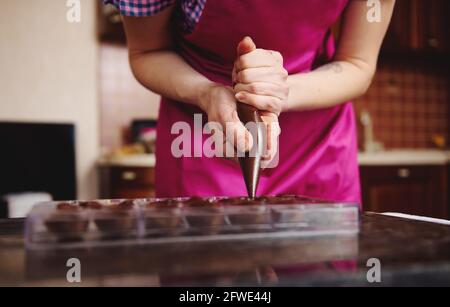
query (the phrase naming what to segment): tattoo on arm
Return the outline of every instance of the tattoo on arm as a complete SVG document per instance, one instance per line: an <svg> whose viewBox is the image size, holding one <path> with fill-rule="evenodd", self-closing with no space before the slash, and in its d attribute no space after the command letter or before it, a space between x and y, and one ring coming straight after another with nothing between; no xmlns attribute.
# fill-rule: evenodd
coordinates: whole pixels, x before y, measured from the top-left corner
<svg viewBox="0 0 450 307"><path fill-rule="evenodd" d="M334 63L329 63L322 66L315 70L318 71L327 71L331 70L335 73L337 74L342 72L343 70L342 66L341 64L337 62L332 62Z"/></svg>

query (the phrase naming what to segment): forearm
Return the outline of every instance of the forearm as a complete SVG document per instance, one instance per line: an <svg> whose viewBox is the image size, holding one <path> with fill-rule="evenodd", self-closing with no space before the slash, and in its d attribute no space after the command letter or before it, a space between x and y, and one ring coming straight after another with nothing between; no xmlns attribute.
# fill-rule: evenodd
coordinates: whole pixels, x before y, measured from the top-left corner
<svg viewBox="0 0 450 307"><path fill-rule="evenodd" d="M208 87L214 84L194 69L180 56L173 51L173 43L170 22L175 7L174 5L153 16L139 18L123 16L123 20L128 44L130 65L133 73L137 80L145 87L156 93L168 98L198 106L204 109L202 105L202 95L208 92Z"/></svg>
<svg viewBox="0 0 450 307"><path fill-rule="evenodd" d="M133 73L138 81L144 86L152 91L170 99L195 105L203 109L205 108L201 105L202 97L209 87L214 85L214 83L199 73L190 66L178 55L174 52L169 50L161 50L142 53L138 53L130 54L130 63Z"/></svg>
<svg viewBox="0 0 450 307"><path fill-rule="evenodd" d="M289 76L288 81L290 90L288 102L285 107L284 111L295 110L306 110L330 107L350 100L358 97L365 93L371 82L375 69L375 65L362 62L341 60L337 60L308 73L302 73Z"/></svg>

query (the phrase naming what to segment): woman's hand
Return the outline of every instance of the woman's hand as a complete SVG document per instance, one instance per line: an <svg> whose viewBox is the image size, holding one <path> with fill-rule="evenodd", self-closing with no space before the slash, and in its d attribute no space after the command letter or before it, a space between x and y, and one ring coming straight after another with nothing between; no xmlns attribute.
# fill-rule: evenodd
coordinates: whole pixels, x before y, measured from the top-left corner
<svg viewBox="0 0 450 307"><path fill-rule="evenodd" d="M289 94L289 87L287 81L288 77L288 73L283 66L283 57L279 52L261 49L257 49L251 38L247 37L238 44L238 57L235 63L232 76L236 97L239 101L253 106L261 111L265 111L279 115L284 107L283 105L287 102Z"/></svg>
<svg viewBox="0 0 450 307"><path fill-rule="evenodd" d="M208 124L213 133L216 146L216 155L220 155L237 161L237 156L236 149L242 152L251 150L253 143L252 135L245 127L239 118L237 112L237 108L235 95L233 89L219 84L212 83L201 90L200 94L199 105L208 116Z"/></svg>
<svg viewBox="0 0 450 307"><path fill-rule="evenodd" d="M283 109L289 94L289 87L287 83L288 73L283 66L283 58L279 52L261 49L257 49L251 38L246 37L238 44L237 51L238 57L235 63L232 76L234 87L235 96L237 100L243 103L251 105L258 109L266 128L264 155L261 162L261 168L275 167L278 162L276 159L278 151L278 139L281 132L278 120L278 117Z"/></svg>
<svg viewBox="0 0 450 307"><path fill-rule="evenodd" d="M237 150L241 152L246 152L251 150L254 142L251 134L238 117L236 99L233 89L219 84L211 84L201 91L199 106L208 114L208 124L214 137L215 147L215 155L231 159L237 161ZM265 112L260 112L261 116L266 128L265 139L265 147L261 163L261 168L266 168L272 166L278 151L278 137L280 133L280 129L278 121L278 117L275 113Z"/></svg>
<svg viewBox="0 0 450 307"><path fill-rule="evenodd" d="M207 113L209 123L215 135L215 144L223 143L222 147L216 150L216 154L223 154L224 157L236 159L238 151L243 152L250 151L254 143L252 136L238 117L236 100L251 105L258 109L266 129L264 154L261 164L263 168L272 166L278 151L278 138L281 131L279 126L278 117L289 92L286 81L287 73L282 64L282 58L279 53L257 49L250 38L245 38L238 46L238 56L233 73L234 88L228 87L218 84L209 84L200 91L199 106Z"/></svg>

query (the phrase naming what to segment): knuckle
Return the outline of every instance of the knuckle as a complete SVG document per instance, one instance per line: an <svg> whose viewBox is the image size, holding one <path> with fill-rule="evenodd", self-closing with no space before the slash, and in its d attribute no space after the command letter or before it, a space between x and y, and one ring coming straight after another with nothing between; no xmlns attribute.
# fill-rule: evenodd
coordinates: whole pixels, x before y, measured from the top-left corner
<svg viewBox="0 0 450 307"><path fill-rule="evenodd" d="M242 70L243 70L249 67L250 63L248 62L250 62L248 58L248 57L241 56L238 61L237 64L238 67Z"/></svg>
<svg viewBox="0 0 450 307"><path fill-rule="evenodd" d="M243 92L243 98L244 98L243 100L250 103L253 103L255 99L254 99L253 95L249 94L245 92Z"/></svg>
<svg viewBox="0 0 450 307"><path fill-rule="evenodd" d="M275 111L276 107L276 105L275 98L271 97L272 98L268 98L266 102L266 109L271 112Z"/></svg>
<svg viewBox="0 0 450 307"><path fill-rule="evenodd" d="M237 81L241 83L243 82L244 74L244 72L243 71L239 71L237 74Z"/></svg>
<svg viewBox="0 0 450 307"><path fill-rule="evenodd" d="M283 60L283 57L281 53L277 51L271 51L271 54L275 60L281 62L282 64Z"/></svg>
<svg viewBox="0 0 450 307"><path fill-rule="evenodd" d="M257 48L257 49L250 53L248 54L258 56L263 56L267 54L267 50L261 48Z"/></svg>
<svg viewBox="0 0 450 307"><path fill-rule="evenodd" d="M248 71L249 70L243 70L238 73L239 82L240 80L243 83L248 83L249 79L250 79L250 75Z"/></svg>
<svg viewBox="0 0 450 307"><path fill-rule="evenodd" d="M239 66L240 62L240 59L238 59L234 61L233 67L233 71L236 71Z"/></svg>
<svg viewBox="0 0 450 307"><path fill-rule="evenodd" d="M262 90L262 88L260 87L261 86L255 83L252 83L250 86L250 91L255 94L261 94Z"/></svg>
<svg viewBox="0 0 450 307"><path fill-rule="evenodd" d="M233 88L234 92L237 93L244 91L245 89L242 83L236 83Z"/></svg>
<svg viewBox="0 0 450 307"><path fill-rule="evenodd" d="M256 95L253 95L250 101L249 102L254 106L258 108L262 108L263 107L263 103L260 98Z"/></svg>
<svg viewBox="0 0 450 307"><path fill-rule="evenodd" d="M264 88L260 88L258 92L259 95L265 95L263 96L270 95L271 93L268 89Z"/></svg>
<svg viewBox="0 0 450 307"><path fill-rule="evenodd" d="M273 57L271 58L276 57L276 52L272 50L265 50L265 55L268 56Z"/></svg>

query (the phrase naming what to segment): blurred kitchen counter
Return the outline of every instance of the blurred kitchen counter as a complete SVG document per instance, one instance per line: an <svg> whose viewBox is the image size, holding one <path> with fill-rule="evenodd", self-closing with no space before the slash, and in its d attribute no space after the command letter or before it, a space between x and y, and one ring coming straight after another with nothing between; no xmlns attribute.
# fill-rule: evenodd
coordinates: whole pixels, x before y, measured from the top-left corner
<svg viewBox="0 0 450 307"><path fill-rule="evenodd" d="M156 158L155 154L134 154L132 155L121 156L115 157L103 157L98 160L97 164L100 166L107 166L128 167L147 167L154 168L156 163Z"/></svg>
<svg viewBox="0 0 450 307"><path fill-rule="evenodd" d="M363 166L366 165L443 165L449 163L450 159L450 151L442 150L435 150L419 149L417 150L400 149L396 150L388 150L376 152L358 152L358 158L359 164ZM156 158L155 154L137 154L135 155L131 155L119 157L101 158L97 161L99 166L137 167L155 167L156 162Z"/></svg>
<svg viewBox="0 0 450 307"><path fill-rule="evenodd" d="M378 165L382 166L384 165L388 166L409 165L444 165L450 162L450 151L440 150L413 150L415 149L407 150L400 149L398 150L388 150L376 152L360 152L358 155L358 161L361 166L374 166Z"/></svg>

